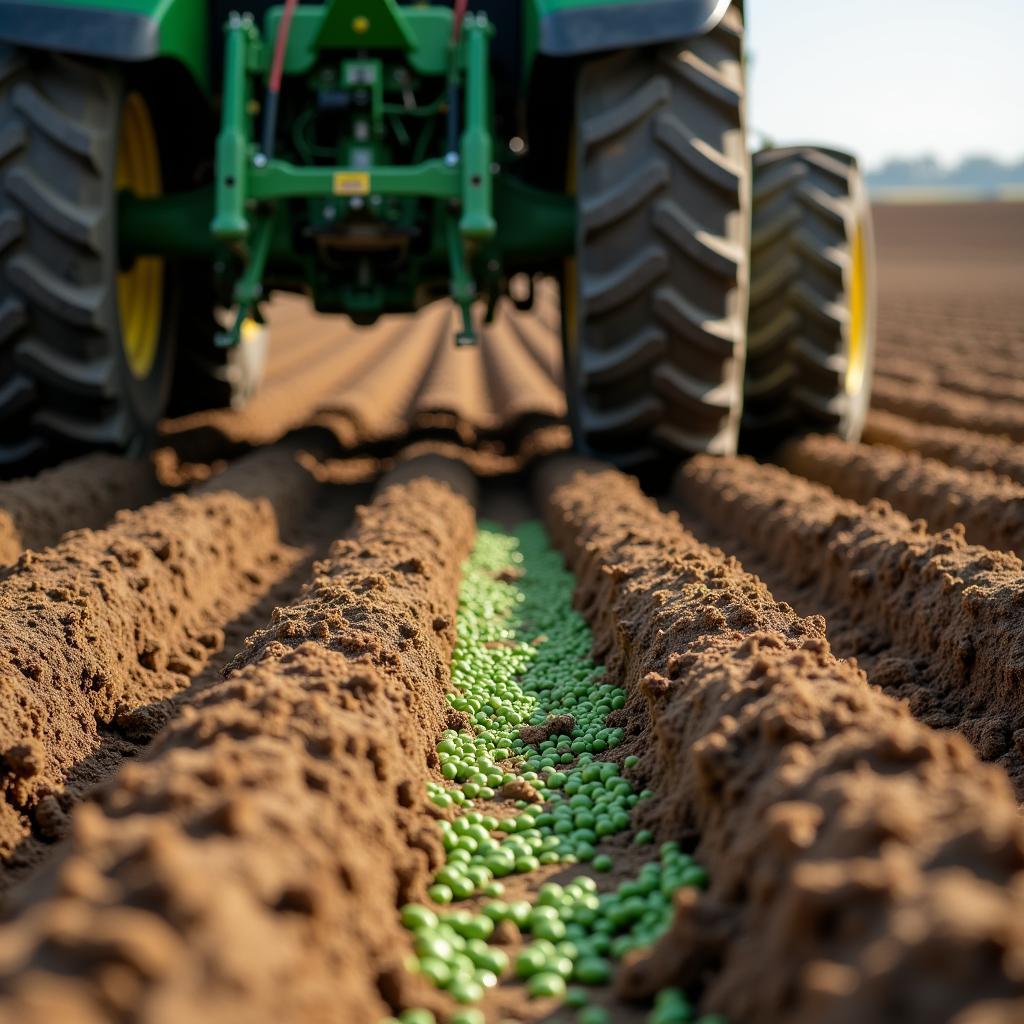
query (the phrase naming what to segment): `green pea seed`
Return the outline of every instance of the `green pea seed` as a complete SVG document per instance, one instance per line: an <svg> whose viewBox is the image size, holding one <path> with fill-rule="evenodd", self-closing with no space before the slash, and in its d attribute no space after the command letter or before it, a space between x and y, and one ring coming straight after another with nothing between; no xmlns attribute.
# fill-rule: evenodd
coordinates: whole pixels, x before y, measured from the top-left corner
<svg viewBox="0 0 1024 1024"><path fill-rule="evenodd" d="M531 976L527 982L527 994L532 998L560 997L565 994L566 987L564 979L556 973L548 971L544 971Z"/></svg>

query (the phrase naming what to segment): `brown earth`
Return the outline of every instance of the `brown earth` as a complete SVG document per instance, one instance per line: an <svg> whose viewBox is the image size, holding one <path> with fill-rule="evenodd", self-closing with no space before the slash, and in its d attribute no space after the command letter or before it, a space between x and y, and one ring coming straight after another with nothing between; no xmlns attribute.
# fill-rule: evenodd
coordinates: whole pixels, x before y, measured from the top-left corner
<svg viewBox="0 0 1024 1024"><path fill-rule="evenodd" d="M621 719L655 796L638 822L695 850L712 873L706 896L681 898L671 937L620 974L619 993L633 998L675 982L735 1023L784 1021L1000 1024L1024 1017L1024 839L1011 785L1024 797L1024 576L1021 552L1024 206L878 208L881 288L877 394L863 447L809 438L783 454L791 473L742 460L695 459L680 475L683 523L660 511L620 474L563 461L542 469L535 502L521 470L567 447L556 294L546 286L529 316L502 307L479 348L455 350L448 306L357 331L343 318L314 318L296 298L274 300L267 387L246 411L218 410L167 422L156 471L101 455L0 490L0 583L0 834L5 925L0 926L0 1018L4 1021L341 1021L364 1024L413 1004L450 1009L403 969L409 945L394 908L423 891L439 849L423 794L439 729L455 724L444 701L459 564L473 536L473 475L484 479L483 512L508 524L541 514L577 576L579 600L610 673L630 695ZM506 982L485 1003L488 1019L567 1020ZM647 1010L595 995L624 1024ZM382 473L389 481L349 528L355 506ZM509 885L512 895L535 892L537 878ZM156 481L188 491L162 501Z"/></svg>
<svg viewBox="0 0 1024 1024"><path fill-rule="evenodd" d="M218 684L204 691L173 721L141 760L122 771L94 802L81 809L62 859L19 896L30 908L0 937L0 1020L81 1022L117 1020L375 1021L411 986L400 965L410 947L394 908L421 895L430 870L441 864L441 845L426 808L423 784L436 757L433 747L453 716L445 700L460 565L473 539L472 478L461 466L411 464L359 513L349 538L337 542L297 601L275 613L271 626L254 634Z"/></svg>
<svg viewBox="0 0 1024 1024"><path fill-rule="evenodd" d="M872 410L868 418L864 438L867 443L887 445L909 451L972 471L990 472L1007 477L1019 484L1024 484L1024 447L1005 438L954 428L919 423L907 418L878 410Z"/></svg>
<svg viewBox="0 0 1024 1024"><path fill-rule="evenodd" d="M831 645L840 657L856 658L874 683L907 702L916 715L933 726L961 730L983 758L1003 765L1024 799L1024 564L1015 555L966 544L961 527L929 534L923 521L912 522L883 501L873 499L867 507L835 496L829 489L772 466L761 466L748 459L715 459L700 455L680 470L677 487L686 517L703 538L716 542L741 535L740 556L781 596L803 611L825 611Z"/></svg>
<svg viewBox="0 0 1024 1024"><path fill-rule="evenodd" d="M539 289L535 313L517 317L509 304L500 303L493 326L481 325L478 346L458 348L454 345L455 313L449 303L436 302L414 317L389 316L368 329L355 329L345 317L314 317L302 299L288 296L277 297L268 309L273 341L264 387L244 411L214 410L166 421L162 438L187 463L229 457L295 433L320 435L345 452L368 446L377 453L392 454L417 438L431 438L502 455L518 466L519 451L530 448L537 431L548 431L565 418L565 402L561 381L561 347L554 291L548 286ZM567 447L569 437L561 430L561 447Z"/></svg>
<svg viewBox="0 0 1024 1024"><path fill-rule="evenodd" d="M862 672L832 656L820 618L802 619L726 556L704 547L619 473L569 460L549 466L540 480L552 536L578 577L579 604L595 630L595 649L626 687L637 736L633 742L658 800L647 814L662 838L697 833L696 856L713 867L710 891L678 898L674 928L647 956L639 955L619 973L618 988L625 997L649 996L667 984L705 985L703 1008L724 1013L734 1021L782 1022L980 1019L1010 1022L1024 1013L1024 973L1017 964L1024 949L1024 830L1004 776L980 763L957 736L937 734L916 721L905 706L870 688Z"/></svg>
<svg viewBox="0 0 1024 1024"><path fill-rule="evenodd" d="M92 454L68 462L56 468L43 471L33 478L0 483L0 564L14 563L24 548L39 549L55 544L68 529L99 528L121 508L132 508L156 500L162 492L149 462L131 460L103 454Z"/></svg>
<svg viewBox="0 0 1024 1024"><path fill-rule="evenodd" d="M852 445L836 437L811 436L789 444L778 454L778 462L791 472L822 484L838 494L864 504L880 498L911 518L925 519L936 532L963 524L968 541L996 550L1006 550L1024 556L1024 486L987 472L973 472L957 468L916 453L882 445Z"/></svg>
<svg viewBox="0 0 1024 1024"><path fill-rule="evenodd" d="M24 552L0 581L0 630L5 638L0 658L0 786L0 857L7 870L17 872L39 855L39 844L58 840L66 828L68 811L87 788L150 740L170 716L172 696L186 688L224 641L224 626L255 603L294 560L288 537L312 506L317 484L289 451L269 450L246 459L191 495L179 495L133 512L121 512L107 529L74 531L53 548Z"/></svg>

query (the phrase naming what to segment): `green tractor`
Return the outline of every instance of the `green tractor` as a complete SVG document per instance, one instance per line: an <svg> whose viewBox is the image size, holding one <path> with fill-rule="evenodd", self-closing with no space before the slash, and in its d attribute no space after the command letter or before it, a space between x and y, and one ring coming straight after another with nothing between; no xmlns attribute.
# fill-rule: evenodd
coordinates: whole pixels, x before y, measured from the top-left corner
<svg viewBox="0 0 1024 1024"><path fill-rule="evenodd" d="M534 278L553 275L561 284L567 393L576 446L630 469L671 464L689 452L735 452L741 434L753 446L813 427L858 437L867 403L874 340L870 213L856 162L841 152L809 148L769 150L749 158L744 124L743 3L720 0L479 0L443 6L384 0L98 0L0 0L0 474L18 473L92 448L143 451L165 412L241 403L258 383L264 339L260 304L276 289L303 292L318 311L345 313L358 325L450 295L462 313L454 344L471 344L516 277L516 304L529 305Z"/></svg>

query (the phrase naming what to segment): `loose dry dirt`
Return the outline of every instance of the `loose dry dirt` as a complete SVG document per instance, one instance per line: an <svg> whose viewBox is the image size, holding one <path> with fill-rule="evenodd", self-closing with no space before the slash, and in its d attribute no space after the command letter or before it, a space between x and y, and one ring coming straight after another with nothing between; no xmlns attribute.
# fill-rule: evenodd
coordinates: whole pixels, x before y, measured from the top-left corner
<svg viewBox="0 0 1024 1024"><path fill-rule="evenodd" d="M637 805L633 826L679 842L711 871L708 890L680 889L669 935L621 963L614 986L593 996L621 1024L642 1020L657 989L675 984L732 1024L1008 1023L1024 1015L1024 547L1024 206L879 208L882 295L876 398L862 446L810 437L787 447L770 467L744 459L697 458L681 469L661 509L620 472L568 457L555 291L544 287L530 315L502 306L478 349L454 349L452 310L443 304L357 332L344 318L312 318L295 299L275 300L267 387L245 412L222 410L167 422L153 467L97 455L0 489L0 1022L302 1021L371 1024L411 1006L431 1007L445 1023L453 1005L406 968L411 945L395 909L423 896L443 853L425 783L440 780L435 746L443 729L469 725L446 701L460 574L480 514L507 524L540 517L576 578L576 599L610 679L626 691L616 758L637 754L636 778L655 795ZM485 1004L489 1021L574 1021L507 979ZM510 880L510 896L536 893L537 878ZM624 872L641 853L610 840Z"/></svg>

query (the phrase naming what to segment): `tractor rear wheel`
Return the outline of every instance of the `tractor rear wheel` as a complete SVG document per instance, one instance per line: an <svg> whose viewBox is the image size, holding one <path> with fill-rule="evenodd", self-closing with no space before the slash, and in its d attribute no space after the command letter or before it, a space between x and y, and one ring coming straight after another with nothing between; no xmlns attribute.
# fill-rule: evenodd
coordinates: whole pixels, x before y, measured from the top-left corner
<svg viewBox="0 0 1024 1024"><path fill-rule="evenodd" d="M812 430L831 432L850 440L859 440L868 408L875 336L875 307L872 227L866 189L855 158L839 151L809 147L764 150L754 156L751 284L744 408L744 447L763 450L790 436Z"/></svg>
<svg viewBox="0 0 1024 1024"><path fill-rule="evenodd" d="M563 296L567 391L577 447L628 468L662 470L687 453L735 451L740 423L747 288L749 170L744 125L743 22L735 3L717 28L705 36L670 45L620 52L586 63L578 79L570 188L576 190L578 214L576 256L564 269Z"/></svg>
<svg viewBox="0 0 1024 1024"><path fill-rule="evenodd" d="M141 450L154 431L167 399L173 362L172 305L166 301L172 274L162 259L141 257L129 267L118 266L116 199L118 188L130 188L142 196L158 195L162 187L160 153L149 107L141 94L127 89L116 72L62 57L0 48L0 474L25 471L87 449Z"/></svg>

